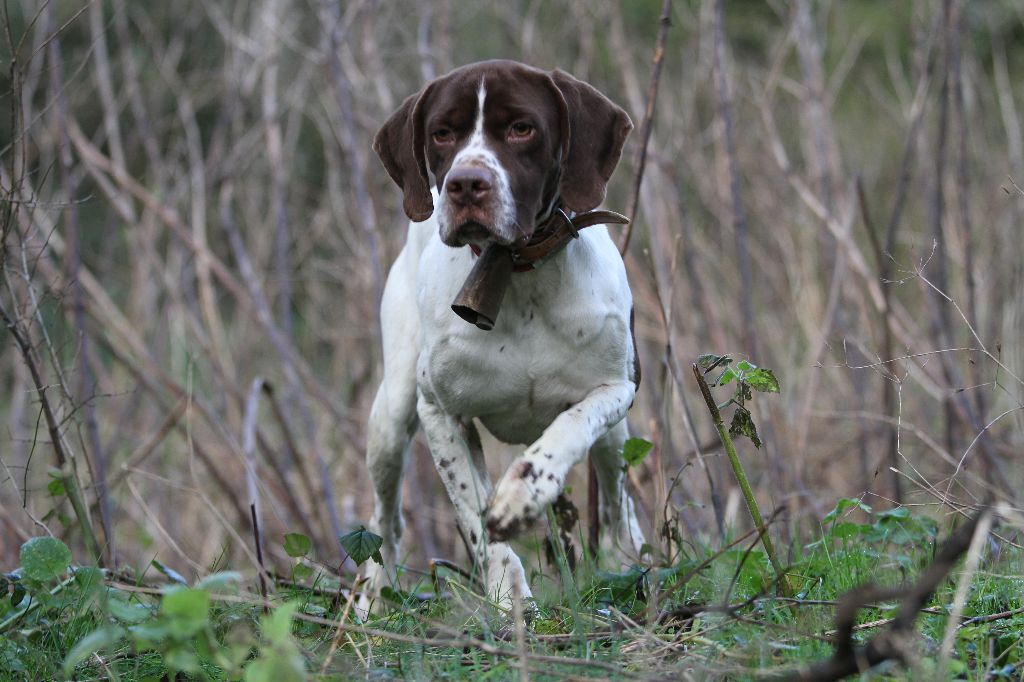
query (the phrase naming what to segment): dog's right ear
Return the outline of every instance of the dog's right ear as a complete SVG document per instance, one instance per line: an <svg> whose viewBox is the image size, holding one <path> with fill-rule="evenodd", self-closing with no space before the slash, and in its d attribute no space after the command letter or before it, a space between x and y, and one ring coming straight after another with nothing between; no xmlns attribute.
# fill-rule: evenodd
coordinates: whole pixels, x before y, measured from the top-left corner
<svg viewBox="0 0 1024 682"><path fill-rule="evenodd" d="M418 222L426 220L433 213L433 204L426 167L424 147L425 142L423 126L423 104L430 87L420 93L410 96L390 117L374 138L372 146L392 179L404 192L403 209L411 221Z"/></svg>

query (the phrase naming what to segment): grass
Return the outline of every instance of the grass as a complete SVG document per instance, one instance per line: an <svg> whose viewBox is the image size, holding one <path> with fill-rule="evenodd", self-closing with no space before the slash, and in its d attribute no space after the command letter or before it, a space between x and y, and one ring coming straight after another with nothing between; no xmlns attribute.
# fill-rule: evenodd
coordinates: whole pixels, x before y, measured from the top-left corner
<svg viewBox="0 0 1024 682"><path fill-rule="evenodd" d="M23 550L23 568L5 577L6 595L0 608L0 679L175 679L252 680L379 678L434 679L519 679L524 665L530 679L649 677L685 673L693 677L747 677L790 669L829 656L837 598L864 581L892 587L911 582L932 562L940 524L905 507L875 512L856 499L842 499L810 541L790 548L789 570L800 591L792 598L775 597L773 568L752 534L733 538L726 549L713 545L689 546L674 561L618 573L596 571L586 557L564 587L557 568L533 575L537 612L520 645L508 616L476 594L465 576L440 568L434 577L404 576L405 591L390 590L391 608L362 625L354 617L337 578L320 572L304 588L279 584L266 614L253 580L221 571L187 587L157 572L136 578L91 569L30 565ZM1024 648L1024 551L992 536L971 579L947 671L959 680L1021 679ZM956 570L943 582L918 620L911 669L883 663L879 673L885 680L934 675L940 665L939 650L961 572ZM898 606L895 600L874 605L858 613L858 642L873 635ZM1019 612L986 621L984 616Z"/></svg>

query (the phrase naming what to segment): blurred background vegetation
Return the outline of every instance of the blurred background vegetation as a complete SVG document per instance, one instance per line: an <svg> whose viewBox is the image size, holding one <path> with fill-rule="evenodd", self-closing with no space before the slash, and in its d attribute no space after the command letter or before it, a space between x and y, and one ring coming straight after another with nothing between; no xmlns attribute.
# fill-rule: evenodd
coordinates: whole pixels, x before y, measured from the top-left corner
<svg viewBox="0 0 1024 682"><path fill-rule="evenodd" d="M283 532L306 532L327 564L342 560L336 537L369 519L373 497L363 461L365 421L380 373L377 305L384 277L405 238L400 196L369 149L372 134L404 97L454 66L496 56L565 69L623 104L637 123L605 206L624 211L631 196L661 1L477 1L182 0L174 3L6 0L0 44L0 205L3 333L0 366L0 570L16 566L18 545L44 528L111 565L146 567L153 557L187 574L251 558L250 504L257 505L270 563L284 564ZM723 525L745 524L737 493L688 370L700 352L733 353L776 370L782 395L759 397L753 407L765 445L742 451L763 509L787 508L773 530L792 553L839 496L861 496L872 505L936 503L959 509L989 494L1020 503L1024 438L1024 246L1024 130L1024 6L1018 0L677 0L673 4L635 230L628 254L644 380L629 419L634 433L655 443L653 454L629 472L652 543L666 527L681 527L683 540L715 537ZM432 556L467 560L451 507L421 440L416 440L406 484L408 564L422 568ZM586 473L577 467L570 496L585 510ZM494 475L509 459L490 458Z"/></svg>

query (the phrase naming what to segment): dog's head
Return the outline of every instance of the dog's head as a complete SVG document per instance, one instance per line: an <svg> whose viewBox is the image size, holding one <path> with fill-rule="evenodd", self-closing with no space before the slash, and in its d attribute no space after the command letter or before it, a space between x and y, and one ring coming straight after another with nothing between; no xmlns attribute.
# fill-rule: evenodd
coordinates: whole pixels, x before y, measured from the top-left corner
<svg viewBox="0 0 1024 682"><path fill-rule="evenodd" d="M508 245L530 239L538 219L548 216L559 198L568 209L581 213L597 207L604 198L607 183L618 162L632 123L625 112L593 87L561 71L545 72L516 62L500 60L466 65L436 80L406 100L376 135L373 146L391 177L404 192L404 211L413 222L427 219L434 211L428 172L432 175L439 194L438 217L442 242L452 246L493 242Z"/></svg>

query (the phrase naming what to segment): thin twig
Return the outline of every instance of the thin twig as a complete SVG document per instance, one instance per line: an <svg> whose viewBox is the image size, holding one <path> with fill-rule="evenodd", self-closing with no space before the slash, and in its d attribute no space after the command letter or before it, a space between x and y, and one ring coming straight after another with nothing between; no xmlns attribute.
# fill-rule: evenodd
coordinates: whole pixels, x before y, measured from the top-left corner
<svg viewBox="0 0 1024 682"><path fill-rule="evenodd" d="M628 248L638 212L640 189L645 170L648 144L653 126L653 119L668 31L671 26L671 12L672 0L664 0L659 21L659 28L652 63L651 75L646 95L646 105L640 133L640 141L634 161L634 176L633 189L627 213L629 219L620 242L619 252L624 255Z"/></svg>

